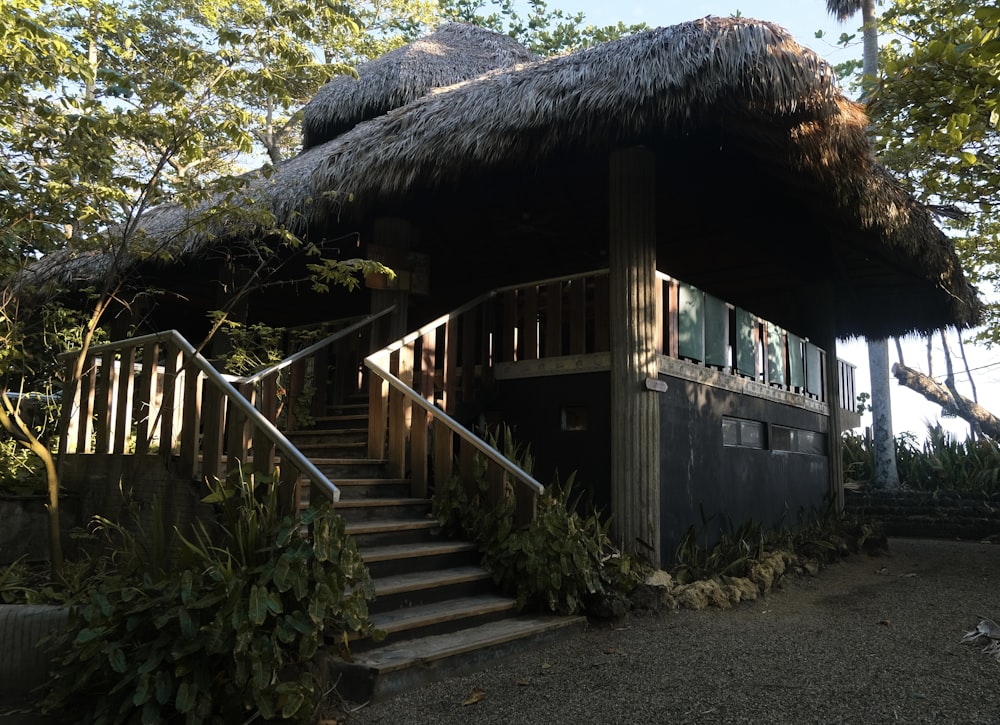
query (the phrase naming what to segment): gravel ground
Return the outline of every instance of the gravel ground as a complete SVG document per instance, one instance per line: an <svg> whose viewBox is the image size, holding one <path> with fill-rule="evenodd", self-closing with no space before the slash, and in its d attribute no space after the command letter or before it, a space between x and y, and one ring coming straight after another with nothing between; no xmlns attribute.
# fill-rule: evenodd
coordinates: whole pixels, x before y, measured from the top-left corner
<svg viewBox="0 0 1000 725"><path fill-rule="evenodd" d="M1000 723L1000 663L974 646L959 644L960 637L984 616L1000 620L1000 546L966 542L890 539L889 554L874 558L858 554L826 568L817 576L788 579L768 597L727 610L681 611L591 625L584 633L541 649L532 649L487 670L436 683L385 702L356 709L345 718L350 725L436 723L519 725L548 723Z"/></svg>

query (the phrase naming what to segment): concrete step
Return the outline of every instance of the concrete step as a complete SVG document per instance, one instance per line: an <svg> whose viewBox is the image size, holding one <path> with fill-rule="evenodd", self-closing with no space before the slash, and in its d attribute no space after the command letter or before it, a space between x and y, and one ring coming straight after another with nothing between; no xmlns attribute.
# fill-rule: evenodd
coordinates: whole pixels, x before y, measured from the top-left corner
<svg viewBox="0 0 1000 725"><path fill-rule="evenodd" d="M367 520L412 519L427 515L431 509L431 500L424 498L342 498L336 506L337 512L348 522Z"/></svg>
<svg viewBox="0 0 1000 725"><path fill-rule="evenodd" d="M538 615L509 618L454 632L416 639L404 639L357 653L350 663L331 653L326 659L329 682L338 682L337 691L346 699L357 702L384 700L401 692L419 687L431 682L485 668L515 653L519 653L530 647L539 647L558 638L580 634L586 623L586 617L563 617L551 615Z"/></svg>
<svg viewBox="0 0 1000 725"><path fill-rule="evenodd" d="M388 463L386 459L380 458L348 458L337 456L314 456L310 455L310 459L316 467L330 479L343 478L388 478L386 471Z"/></svg>
<svg viewBox="0 0 1000 725"><path fill-rule="evenodd" d="M439 525L435 518L425 517L383 521L367 520L348 522L345 531L354 538L359 548L369 550L381 546L399 546L417 543L435 543Z"/></svg>
<svg viewBox="0 0 1000 725"><path fill-rule="evenodd" d="M472 596L487 593L493 589L492 575L480 566L468 565L447 569L422 572L411 572L384 577L374 580L375 599L369 606L369 610L372 614L425 605L445 600Z"/></svg>
<svg viewBox="0 0 1000 725"><path fill-rule="evenodd" d="M516 601L512 598L491 593L455 598L416 606L372 613L370 618L375 627L386 634L384 642L389 642L402 636L408 638L441 634L497 620L511 615L516 610ZM377 643L364 639L351 645L352 649L362 650Z"/></svg>
<svg viewBox="0 0 1000 725"><path fill-rule="evenodd" d="M418 571L426 571L480 563L480 554L473 543L451 540L432 540L424 542L382 545L361 548L360 553L373 578L378 578Z"/></svg>
<svg viewBox="0 0 1000 725"><path fill-rule="evenodd" d="M341 500L354 499L399 498L408 497L411 487L409 479L387 478L336 478L331 481L341 490Z"/></svg>
<svg viewBox="0 0 1000 725"><path fill-rule="evenodd" d="M367 428L360 428L346 427L332 430L303 430L289 431L285 433L286 437L300 449L304 446L318 446L324 444L341 444L362 442L367 444L368 432Z"/></svg>

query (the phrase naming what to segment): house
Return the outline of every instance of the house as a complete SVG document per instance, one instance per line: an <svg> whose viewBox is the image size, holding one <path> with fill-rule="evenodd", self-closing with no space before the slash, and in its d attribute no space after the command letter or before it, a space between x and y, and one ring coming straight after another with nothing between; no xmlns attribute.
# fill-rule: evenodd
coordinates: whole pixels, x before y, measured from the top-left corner
<svg viewBox="0 0 1000 725"><path fill-rule="evenodd" d="M840 431L855 420L853 370L835 357L838 337L882 337L976 323L980 306L950 243L929 214L876 162L865 133L864 109L841 95L831 66L770 22L709 16L552 59L534 59L507 39L459 25L439 30L449 58L489 46L492 59L436 65L427 83L399 70L421 65L414 45L322 90L306 111L304 152L246 183L241 196L321 248L381 260L397 271L395 280L373 278L362 292L321 296L289 282L251 295L242 311L247 320L288 325L352 318L336 352L314 351L289 363L288 395L302 391L306 377L342 403L347 384L370 401L363 458L386 459L397 477L412 481L411 498L422 498L480 448L475 428L483 422L508 422L537 457L536 480L496 453L494 462L513 483L526 517L540 482L572 472L613 518L613 533L626 547L663 566L688 527L746 521L794 523L799 513L841 496ZM63 451L67 471L99 471L92 455L118 460L148 452L153 436L189 479L220 474L221 459L245 457L251 446L262 470L277 455L334 497L338 486L308 460L319 444L273 430L277 407L263 386L242 403L204 358L198 375L182 375L194 352L159 332L174 327L195 340L234 283L247 277L236 251L258 230L207 210L165 207L145 220L145 236L181 253L169 266L136 254L128 271L175 294L150 311L149 335L125 346L96 348L93 368L64 424ZM44 261L28 272L21 288L71 287L106 267L94 256ZM317 383L335 356L339 377ZM143 411L140 423L124 423L125 410Z"/></svg>

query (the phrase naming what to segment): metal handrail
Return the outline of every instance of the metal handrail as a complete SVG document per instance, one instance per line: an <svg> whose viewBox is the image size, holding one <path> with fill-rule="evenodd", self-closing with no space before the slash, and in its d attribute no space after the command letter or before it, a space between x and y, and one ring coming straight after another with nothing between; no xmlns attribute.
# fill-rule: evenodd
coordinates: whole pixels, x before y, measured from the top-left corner
<svg viewBox="0 0 1000 725"><path fill-rule="evenodd" d="M164 332L151 334L115 343L108 343L92 347L88 353L95 353L118 350L127 342L129 346L135 347L153 342L161 343L169 341L176 345L185 355L253 424L303 473L309 476L311 484L323 489L332 502L337 503L340 498L340 490L300 451L220 372L176 330L169 330Z"/></svg>
<svg viewBox="0 0 1000 725"><path fill-rule="evenodd" d="M364 362L367 367L415 404L432 414L435 420L440 421L471 446L494 462L510 474L531 488L539 495L544 493L545 487L516 464L437 406L427 400L411 387L390 372L382 365L375 361L375 356L386 356L390 353L386 348L367 357Z"/></svg>
<svg viewBox="0 0 1000 725"><path fill-rule="evenodd" d="M321 340L303 349L276 363L248 376L232 378L235 383L254 383L293 364L298 361L350 334L372 323L395 310L396 306L392 305L381 311L367 316L354 324L330 334Z"/></svg>
<svg viewBox="0 0 1000 725"><path fill-rule="evenodd" d="M387 359L389 355L439 327L446 322L503 293L533 286L540 286L607 274L607 268L594 271L551 278L493 289L483 294L453 311L434 320L366 357L363 364L409 400L428 412L465 442L494 462L509 474L526 485L539 495L544 493L545 487L520 467L440 408L427 400L413 388L391 373L379 359Z"/></svg>

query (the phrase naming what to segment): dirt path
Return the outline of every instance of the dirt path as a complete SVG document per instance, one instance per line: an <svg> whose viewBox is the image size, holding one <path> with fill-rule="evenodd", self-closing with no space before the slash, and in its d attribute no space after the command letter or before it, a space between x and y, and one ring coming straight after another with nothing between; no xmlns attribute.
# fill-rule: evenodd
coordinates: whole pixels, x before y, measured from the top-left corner
<svg viewBox="0 0 1000 725"><path fill-rule="evenodd" d="M792 579L768 597L728 610L687 611L592 626L583 634L545 649L527 652L491 669L434 685L355 712L350 723L747 723L1000 723L1000 664L974 647L959 644L960 636L984 615L1000 620L1000 546L948 541L890 540L890 554L880 557L854 556L825 569L818 577Z"/></svg>

